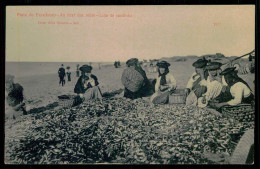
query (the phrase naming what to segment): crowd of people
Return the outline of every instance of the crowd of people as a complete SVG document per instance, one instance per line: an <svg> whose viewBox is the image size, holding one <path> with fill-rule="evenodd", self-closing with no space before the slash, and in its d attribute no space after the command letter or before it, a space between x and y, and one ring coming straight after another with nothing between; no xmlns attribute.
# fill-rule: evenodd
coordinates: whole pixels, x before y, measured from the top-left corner
<svg viewBox="0 0 260 169"><path fill-rule="evenodd" d="M199 59L192 64L195 69L195 71L190 78L185 89L186 101L186 105L191 105L201 107L209 106L217 109L226 105L237 105L243 103L247 103L251 104L254 100L254 95L248 84L238 76L237 72L234 67L229 67L221 71L222 64L219 62L212 62L205 59ZM158 69L158 74L157 79L151 82L147 77L145 72L142 68L137 58L131 58L126 62L127 68L130 68L138 72L143 78L142 84L137 91L131 91L126 85L124 91L123 96L127 98L134 99L145 97L150 97L151 102L154 104L167 104L169 101L169 95L171 95L177 87L175 77L169 72L170 63L163 61L158 62L156 65ZM79 79L75 87L75 93L79 94L82 99L85 94L85 100L94 99L101 99L102 95L98 85L97 77L91 74L92 67L84 64L80 69L83 74Z"/></svg>
<svg viewBox="0 0 260 169"><path fill-rule="evenodd" d="M238 76L238 73L235 67L228 67L222 71L221 66L223 65L219 62L213 62L204 58L195 61L192 65L195 70L188 81L185 91L186 105L202 107L208 106L217 109L223 106L229 105L234 106L242 103L253 104L254 102L254 96L252 91L247 83L243 79ZM126 63L126 68L139 74L143 83L137 88L139 89L132 91L126 84L122 96L133 100L134 99L145 97L149 97L152 104L169 104L169 96L175 91L177 87L175 78L169 70L171 64L165 61L161 61L156 64L158 74L156 79L150 80L147 78L146 73L142 68L137 58L131 58ZM77 70L81 72L81 75L77 72L77 77L79 76L74 88L74 92L77 96L74 101L76 105L92 99L98 99L102 100L102 94L99 85L98 79L92 72L92 65L82 65L80 68L78 64ZM13 82L13 76L6 76L6 100L8 105L12 106L15 111L21 110L25 115L26 113L24 102L23 91L22 86ZM69 71L70 67L67 67L67 73L65 71L63 63L58 71L59 77L59 84L63 86L65 85L65 76L67 75L69 81L71 81L71 72ZM133 80L129 83L138 84Z"/></svg>
<svg viewBox="0 0 260 169"><path fill-rule="evenodd" d="M250 104L254 102L254 96L252 91L247 83L243 79L238 76L238 71L233 67L228 67L222 71L221 68L222 64L219 62L212 62L205 59L200 59L193 63L193 65L195 68L195 73L191 77L188 82L186 89L187 97L186 101L186 105L192 105L202 107L210 106L210 107L218 109L226 105L234 106L243 103L250 103Z"/></svg>

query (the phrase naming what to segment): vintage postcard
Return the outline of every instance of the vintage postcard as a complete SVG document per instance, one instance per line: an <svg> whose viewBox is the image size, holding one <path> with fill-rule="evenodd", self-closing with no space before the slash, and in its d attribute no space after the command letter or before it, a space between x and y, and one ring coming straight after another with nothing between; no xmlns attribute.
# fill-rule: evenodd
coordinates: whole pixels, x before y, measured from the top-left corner
<svg viewBox="0 0 260 169"><path fill-rule="evenodd" d="M255 5L172 5L118 6L6 6L6 15L5 126L5 164L254 164L254 152L255 88Z"/></svg>

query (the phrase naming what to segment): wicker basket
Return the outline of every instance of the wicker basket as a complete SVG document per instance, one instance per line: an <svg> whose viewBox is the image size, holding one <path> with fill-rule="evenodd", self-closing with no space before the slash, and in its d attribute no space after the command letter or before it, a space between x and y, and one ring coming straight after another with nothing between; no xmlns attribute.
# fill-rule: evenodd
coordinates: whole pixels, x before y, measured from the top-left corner
<svg viewBox="0 0 260 169"><path fill-rule="evenodd" d="M170 94L169 99L169 104L185 104L186 100L186 98L185 89L177 89L172 93Z"/></svg>
<svg viewBox="0 0 260 169"><path fill-rule="evenodd" d="M121 79L123 85L129 90L133 92L136 92L137 91L143 86L144 80L143 76L137 71L135 69L131 68L126 68L123 72Z"/></svg>
<svg viewBox="0 0 260 169"><path fill-rule="evenodd" d="M250 104L239 104L241 105L231 106L225 106L221 107L219 111L225 116L232 117L241 122L253 122L255 118L255 111L254 106L253 106Z"/></svg>
<svg viewBox="0 0 260 169"><path fill-rule="evenodd" d="M69 97L67 98L59 98L59 105L63 107L72 107L73 105L75 96L71 95L66 95Z"/></svg>

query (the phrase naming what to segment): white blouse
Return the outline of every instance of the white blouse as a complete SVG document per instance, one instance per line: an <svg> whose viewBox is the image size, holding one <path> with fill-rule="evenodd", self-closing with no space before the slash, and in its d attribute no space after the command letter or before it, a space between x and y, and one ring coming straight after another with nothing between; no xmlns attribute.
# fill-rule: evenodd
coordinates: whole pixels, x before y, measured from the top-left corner
<svg viewBox="0 0 260 169"><path fill-rule="evenodd" d="M190 78L187 84L186 88L191 89L193 88L191 87L193 87L195 82L197 81L200 76L195 72L194 72ZM198 83L202 86L207 86L207 81L204 79L202 80Z"/></svg>
<svg viewBox="0 0 260 169"><path fill-rule="evenodd" d="M176 86L176 81L173 75L169 73L166 75L166 84L169 85L170 89L177 87ZM161 76L158 76L156 81L155 88L155 92L159 91L160 84Z"/></svg>
<svg viewBox="0 0 260 169"><path fill-rule="evenodd" d="M234 99L231 100L227 102L230 105L237 105L241 103L242 101L243 96L245 98L249 97L251 93L250 89L243 83L242 82L238 82L236 83L232 86L230 88L230 92L232 96Z"/></svg>

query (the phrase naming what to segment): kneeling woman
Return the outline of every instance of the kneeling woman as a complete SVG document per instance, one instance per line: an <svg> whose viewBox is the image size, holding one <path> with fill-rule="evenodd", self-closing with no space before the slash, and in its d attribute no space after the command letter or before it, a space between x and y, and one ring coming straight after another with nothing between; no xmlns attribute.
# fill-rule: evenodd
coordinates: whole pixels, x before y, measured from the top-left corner
<svg viewBox="0 0 260 169"><path fill-rule="evenodd" d="M82 74L79 78L75 86L74 91L74 92L78 94L82 101L84 101L94 99L102 99L102 95L100 90L98 86L98 80L96 76L92 74L91 73L92 67L88 65L82 65L79 70L83 73Z"/></svg>
<svg viewBox="0 0 260 169"><path fill-rule="evenodd" d="M221 72L220 75L223 75L223 83L228 86L230 94L231 94L231 99L227 101L213 104L212 107L219 108L226 105L230 105L232 106L237 105L243 103L250 104L254 103L254 96L249 86L244 80L239 77L238 78L237 72L234 67L231 68L228 68Z"/></svg>
<svg viewBox="0 0 260 169"><path fill-rule="evenodd" d="M169 100L169 96L171 93L176 87L176 81L173 75L169 73L169 68L170 64L169 63L165 61L160 61L162 62L157 63L158 71L159 74L156 81L155 88L155 92L151 97L151 102L154 104L167 104Z"/></svg>

